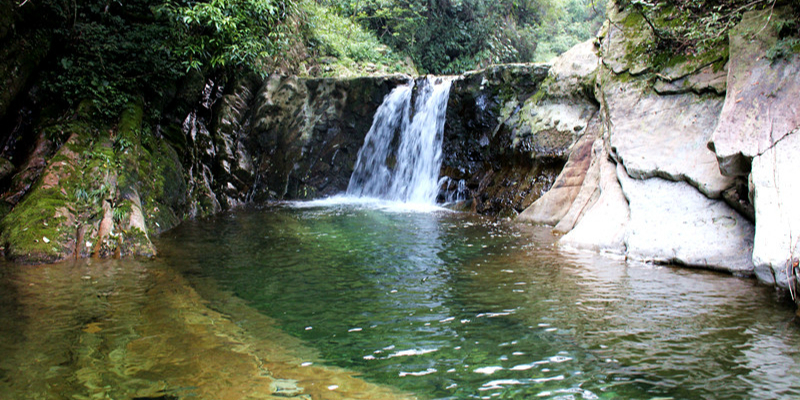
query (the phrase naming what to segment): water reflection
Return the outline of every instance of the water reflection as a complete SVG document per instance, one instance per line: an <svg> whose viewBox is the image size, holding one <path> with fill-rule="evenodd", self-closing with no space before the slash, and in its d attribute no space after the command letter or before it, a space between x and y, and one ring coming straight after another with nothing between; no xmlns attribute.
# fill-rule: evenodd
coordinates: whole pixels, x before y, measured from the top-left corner
<svg viewBox="0 0 800 400"><path fill-rule="evenodd" d="M778 300L773 290L750 281L715 273L635 264L593 256L558 252L548 231L493 223L480 218L442 211L387 210L385 206L325 205L244 211L186 225L159 238L160 261L86 261L38 267L4 265L0 270L0 399L205 398L229 399L254 398L356 399L423 398L683 399L800 398L800 330L789 305Z"/></svg>
<svg viewBox="0 0 800 400"><path fill-rule="evenodd" d="M269 320L260 316L229 295L210 290L205 291L220 300L213 311L175 271L157 262L117 261L89 261L38 267L3 265L0 312L0 399L172 399L191 398L210 399L295 398L299 399L318 398L335 399L410 398L394 390L374 385L351 377L348 371L317 366L306 362L317 357L296 340L276 330ZM245 328L266 335L259 338L248 334ZM230 320L234 314L240 323Z"/></svg>
<svg viewBox="0 0 800 400"><path fill-rule="evenodd" d="M123 371L112 367L108 358L98 350L102 347L115 347L132 339L132 327L137 324L136 313L130 312L142 306L148 286L146 267L138 263L130 263L123 266L118 263L90 263L67 263L53 268L3 265L3 291L0 315L2 346L0 350L0 369L4 378L0 387L0 398L58 398L55 394L64 393L64 398L73 393L89 390L93 394L101 392L120 395L133 388L123 386L107 390L101 389ZM89 371L105 371L102 373L86 373Z"/></svg>
<svg viewBox="0 0 800 400"><path fill-rule="evenodd" d="M368 206L330 206L271 209L267 212L238 213L221 222L191 225L164 238L169 262L212 278L278 321L284 330L318 349L326 362L360 371L368 379L397 386L426 398L527 398L538 396L545 398L755 398L770 398L769 391L800 397L799 334L790 309L775 299L770 289L749 281L714 273L630 264L623 261L556 252L547 230L522 231L518 227L498 225L477 218L446 212L423 213L406 211L388 212ZM202 249L213 243L224 242L227 255L207 264Z"/></svg>

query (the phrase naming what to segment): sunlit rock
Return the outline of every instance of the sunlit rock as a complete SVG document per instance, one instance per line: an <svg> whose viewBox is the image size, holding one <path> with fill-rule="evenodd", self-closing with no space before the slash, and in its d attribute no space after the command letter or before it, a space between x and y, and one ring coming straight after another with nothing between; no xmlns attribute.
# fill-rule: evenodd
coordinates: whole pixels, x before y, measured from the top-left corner
<svg viewBox="0 0 800 400"><path fill-rule="evenodd" d="M658 178L640 180L629 177L623 167L618 165L617 175L630 208L630 218L625 237L628 258L661 263L669 263L723 270L742 276L753 275L752 257L754 228L752 224L722 201L707 198L685 182L674 182Z"/></svg>
<svg viewBox="0 0 800 400"><path fill-rule="evenodd" d="M754 202L756 213L756 228L753 260L758 278L763 281L784 287L788 287L790 272L789 264L793 258L800 257L800 206L798 202L800 198L800 180L797 175L800 170L800 159L797 154L800 150L800 130L795 130L762 154L754 159L752 164L751 183L754 189Z"/></svg>
<svg viewBox="0 0 800 400"><path fill-rule="evenodd" d="M752 158L762 154L800 125L800 108L797 103L800 90L800 55L795 54L785 58L772 60L767 57L767 49L774 45L778 37L776 24L770 20L785 18L780 11L764 10L745 13L741 23L730 32L730 60L728 64L727 94L711 144L716 153L721 171L728 176L747 176Z"/></svg>
<svg viewBox="0 0 800 400"><path fill-rule="evenodd" d="M572 208L568 213L570 221L575 220L574 227L564 236L560 239L559 244L568 248L583 249L620 255L625 255L625 236L630 217L630 211L616 174L616 164L610 159L601 141L597 141L593 151L593 162L597 171L597 179L591 179L588 175L581 190L581 200L586 200L586 203L578 202L572 203L578 206Z"/></svg>
<svg viewBox="0 0 800 400"><path fill-rule="evenodd" d="M608 111L606 123L610 126L609 144L632 178L643 179L658 177L674 181L686 181L710 198L719 198L722 192L733 185L733 179L721 175L715 154L706 147L714 128L724 99L714 95L699 96L692 93L662 96L652 92L645 81L635 80L625 81L606 73L602 82L602 95Z"/></svg>
<svg viewBox="0 0 800 400"><path fill-rule="evenodd" d="M570 210L573 204L581 191L592 163L592 148L597 136L598 129L597 120L593 118L587 131L573 146L568 160L552 187L529 207L518 216L519 220L551 225L557 225Z"/></svg>

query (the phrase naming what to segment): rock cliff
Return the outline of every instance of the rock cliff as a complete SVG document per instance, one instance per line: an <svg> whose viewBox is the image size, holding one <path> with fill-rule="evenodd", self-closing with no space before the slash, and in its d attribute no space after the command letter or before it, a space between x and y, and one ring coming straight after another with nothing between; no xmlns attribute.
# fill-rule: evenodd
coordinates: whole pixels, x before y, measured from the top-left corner
<svg viewBox="0 0 800 400"><path fill-rule="evenodd" d="M767 59L766 51L777 39L778 33L771 22L782 18L781 11L749 12L730 34L729 47L711 50L690 60L680 60L657 66L636 52L652 40L650 28L633 12L611 6L608 23L599 37L594 60L565 53L555 64L550 75L558 72L555 66L576 59L585 60L586 70L593 70L594 90L587 96L599 102L599 110L586 133L574 142L569 158L552 188L520 215L519 220L551 225L564 235L560 240L561 246L617 254L639 261L676 264L727 271L740 276L755 276L762 282L795 289L797 284L798 231L800 215L789 199L797 195L798 185L790 175L800 167L791 155L797 149L798 116L797 97L800 93L797 54L778 60Z"/></svg>
<svg viewBox="0 0 800 400"><path fill-rule="evenodd" d="M185 219L207 216L255 201L314 198L339 193L345 189L373 114L386 94L394 87L411 79L406 76L345 79L301 79L276 75L264 80L246 76L234 80L210 79L195 75L186 80L158 120L144 115L142 104L131 103L121 110L118 120L108 123L97 117L93 104L86 102L69 114L51 117L43 113L19 133L37 138L9 162L3 201L5 211L0 226L0 239L6 257L21 262L50 262L72 257L142 255L156 254L149 236L171 228Z"/></svg>

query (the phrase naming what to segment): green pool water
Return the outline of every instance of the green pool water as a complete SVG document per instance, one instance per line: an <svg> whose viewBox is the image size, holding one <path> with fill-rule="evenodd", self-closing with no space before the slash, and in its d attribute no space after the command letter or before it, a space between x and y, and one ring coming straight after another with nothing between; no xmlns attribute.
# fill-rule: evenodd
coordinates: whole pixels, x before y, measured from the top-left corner
<svg viewBox="0 0 800 400"><path fill-rule="evenodd" d="M114 400L363 399L800 399L800 329L791 300L752 280L704 271L629 263L605 256L559 252L548 230L438 209L415 210L385 203L328 202L273 205L234 212L205 220L189 222L157 239L160 255L154 260L80 260L45 266L2 265L0 269L0 399Z"/></svg>
<svg viewBox="0 0 800 400"><path fill-rule="evenodd" d="M771 289L753 281L710 272L630 263L596 255L558 252L548 229L493 222L474 216L442 210L410 210L384 204L300 204L271 206L189 223L160 237L161 260L191 279L211 279L220 287L276 321L280 329L319 352L321 359L314 362L346 368L371 382L392 386L421 398L454 399L490 398L519 399L753 399L800 398L800 330L791 303Z"/></svg>

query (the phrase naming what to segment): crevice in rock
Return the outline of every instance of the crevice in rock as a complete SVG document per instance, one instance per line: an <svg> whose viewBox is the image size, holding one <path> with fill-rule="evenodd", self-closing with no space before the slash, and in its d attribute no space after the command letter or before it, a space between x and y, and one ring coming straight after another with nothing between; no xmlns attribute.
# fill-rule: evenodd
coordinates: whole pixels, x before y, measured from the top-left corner
<svg viewBox="0 0 800 400"><path fill-rule="evenodd" d="M778 139L773 142L772 144L762 151L756 154L755 157L759 157L763 155L773 149L781 142L793 135L800 133L800 127L796 127L795 129L789 132L788 132ZM771 129L771 133L773 132Z"/></svg>

